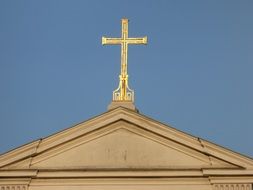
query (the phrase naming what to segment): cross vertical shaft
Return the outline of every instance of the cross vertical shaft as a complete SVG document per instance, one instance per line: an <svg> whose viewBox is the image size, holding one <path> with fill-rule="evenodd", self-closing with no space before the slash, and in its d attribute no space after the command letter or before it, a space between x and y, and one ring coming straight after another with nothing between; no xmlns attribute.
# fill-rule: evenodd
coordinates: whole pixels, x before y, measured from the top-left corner
<svg viewBox="0 0 253 190"><path fill-rule="evenodd" d="M147 37L137 38L128 38L128 19L122 19L122 33L121 38L112 38L102 37L102 44L105 45L109 45L107 44L114 45L121 45L121 73L119 76L119 85L117 89L113 91L113 101L127 101L134 102L134 91L129 88L128 83L128 74L127 70L128 56L128 44L147 44Z"/></svg>
<svg viewBox="0 0 253 190"><path fill-rule="evenodd" d="M121 84L119 85L120 87L120 99L123 100L128 100L127 92L128 88L130 92L131 90L128 86L128 82L127 65L128 45L126 40L128 37L128 20L126 19L122 19L122 35L121 52L121 73L120 78ZM132 100L134 100L134 93L132 90Z"/></svg>

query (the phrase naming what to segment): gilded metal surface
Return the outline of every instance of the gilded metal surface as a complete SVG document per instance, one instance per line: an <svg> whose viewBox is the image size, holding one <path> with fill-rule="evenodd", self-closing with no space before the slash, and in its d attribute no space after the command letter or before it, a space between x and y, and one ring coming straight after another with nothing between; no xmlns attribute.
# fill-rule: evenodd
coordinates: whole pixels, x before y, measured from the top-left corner
<svg viewBox="0 0 253 190"><path fill-rule="evenodd" d="M121 45L121 73L119 76L119 85L117 89L113 91L113 101L134 101L134 91L129 88L128 83L127 63L128 59L128 45L131 44L147 44L147 36L143 37L135 38L129 38L128 35L128 19L122 19L122 34L121 38L108 38L103 36L102 39L102 45Z"/></svg>

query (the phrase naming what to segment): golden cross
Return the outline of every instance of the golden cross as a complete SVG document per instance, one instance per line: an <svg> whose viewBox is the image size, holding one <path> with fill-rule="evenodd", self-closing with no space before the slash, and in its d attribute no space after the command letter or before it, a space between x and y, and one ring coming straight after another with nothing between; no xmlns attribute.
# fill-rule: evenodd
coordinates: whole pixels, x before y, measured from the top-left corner
<svg viewBox="0 0 253 190"><path fill-rule="evenodd" d="M119 80L119 85L117 89L113 91L113 101L134 101L134 91L129 88L128 85L127 63L128 53L128 44L147 44L147 36L138 38L128 38L128 19L123 18L125 19L122 19L122 34L121 38L108 38L103 36L102 39L102 45L108 45L106 44L115 45L121 45L121 73L119 77L120 81Z"/></svg>

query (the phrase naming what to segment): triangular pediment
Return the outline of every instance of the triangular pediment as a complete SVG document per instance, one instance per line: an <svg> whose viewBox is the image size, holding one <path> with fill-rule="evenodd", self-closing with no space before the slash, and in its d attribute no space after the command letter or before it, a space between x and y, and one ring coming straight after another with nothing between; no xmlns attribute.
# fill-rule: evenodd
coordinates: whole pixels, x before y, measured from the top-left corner
<svg viewBox="0 0 253 190"><path fill-rule="evenodd" d="M140 169L185 169L190 168L194 169L209 168L249 168L253 167L252 159L243 156L198 138L191 136L132 111L123 108L119 108L108 112L90 120L79 124L73 127L46 138L21 147L0 157L0 168L6 169L10 168L15 169L21 168L42 169ZM10 156L13 160L9 160Z"/></svg>
<svg viewBox="0 0 253 190"><path fill-rule="evenodd" d="M210 162L209 157L164 138L146 131L124 121L119 121L101 130L75 140L75 142L70 142L63 146L61 146L34 158L31 164L31 168L63 168L67 167L74 168L90 168L94 169L103 168L163 168L200 168L221 167L227 167L232 165L224 162L219 163L217 162Z"/></svg>

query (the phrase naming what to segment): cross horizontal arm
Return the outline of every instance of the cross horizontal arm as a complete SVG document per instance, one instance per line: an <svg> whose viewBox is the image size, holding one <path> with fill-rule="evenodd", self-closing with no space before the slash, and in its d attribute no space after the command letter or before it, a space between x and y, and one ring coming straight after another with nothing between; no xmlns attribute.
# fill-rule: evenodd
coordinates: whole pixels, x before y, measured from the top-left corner
<svg viewBox="0 0 253 190"><path fill-rule="evenodd" d="M142 38L127 38L126 41L128 44L147 44L147 36L146 36Z"/></svg>
<svg viewBox="0 0 253 190"><path fill-rule="evenodd" d="M103 36L102 39L102 45L113 44L111 45L116 44L121 44L122 42L122 38L107 38Z"/></svg>

